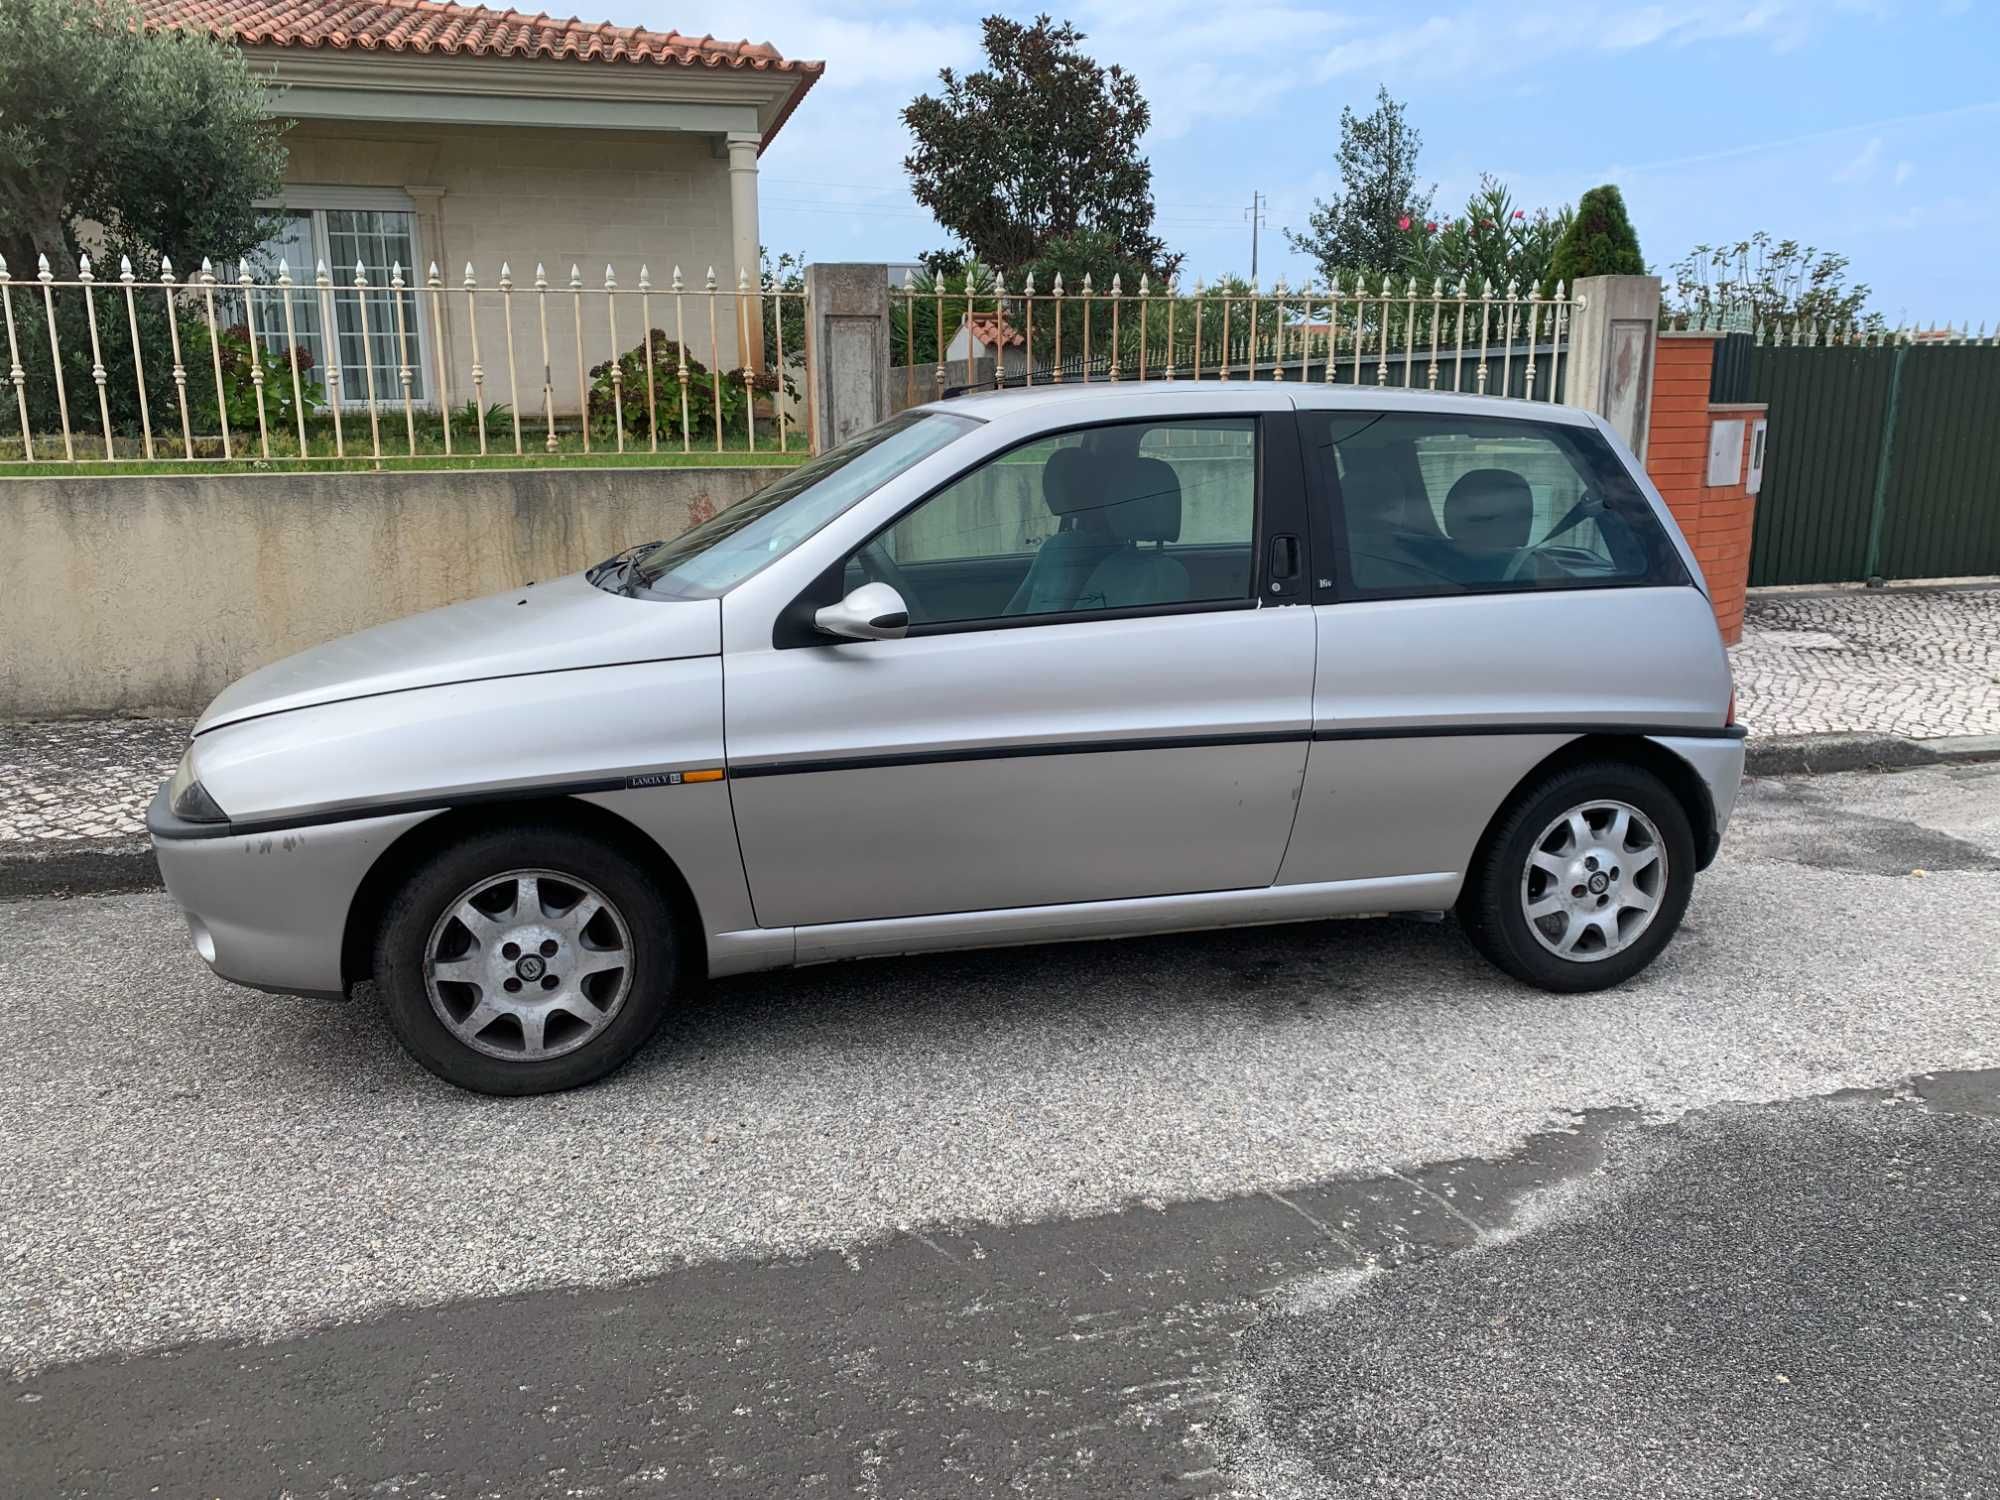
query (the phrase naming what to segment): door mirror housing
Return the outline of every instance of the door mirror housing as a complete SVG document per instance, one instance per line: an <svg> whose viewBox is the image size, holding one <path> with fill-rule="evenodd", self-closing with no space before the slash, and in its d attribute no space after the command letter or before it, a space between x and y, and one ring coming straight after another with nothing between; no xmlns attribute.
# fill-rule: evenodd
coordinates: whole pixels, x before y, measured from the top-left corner
<svg viewBox="0 0 2000 1500"><path fill-rule="evenodd" d="M910 624L907 605L898 591L886 583L870 582L857 587L838 603L818 609L814 616L815 627L822 633L847 639L870 640L903 638Z"/></svg>

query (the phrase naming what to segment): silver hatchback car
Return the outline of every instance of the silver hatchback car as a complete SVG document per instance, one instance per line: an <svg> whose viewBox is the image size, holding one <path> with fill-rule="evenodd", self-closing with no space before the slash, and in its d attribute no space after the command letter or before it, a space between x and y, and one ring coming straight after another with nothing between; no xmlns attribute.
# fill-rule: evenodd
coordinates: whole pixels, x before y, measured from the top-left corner
<svg viewBox="0 0 2000 1500"><path fill-rule="evenodd" d="M394 1032L426 1068L469 1089L520 1095L581 1085L622 1065L698 977L887 954L1381 913L1456 911L1476 947L1518 980L1558 991L1609 987L1643 969L1670 939L1731 812L1744 758L1726 657L1696 563L1641 467L1597 417L1553 406L1342 387L1168 383L1033 389L925 405L861 434L690 531L565 577L368 630L255 671L216 698L148 817L160 865L201 955L222 977L274 992L339 993L372 976Z"/></svg>

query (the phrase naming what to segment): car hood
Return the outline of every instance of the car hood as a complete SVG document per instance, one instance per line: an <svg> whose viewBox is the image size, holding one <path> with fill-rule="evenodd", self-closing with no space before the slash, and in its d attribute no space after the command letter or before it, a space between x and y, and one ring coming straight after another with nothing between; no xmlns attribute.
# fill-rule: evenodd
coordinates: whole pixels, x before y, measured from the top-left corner
<svg viewBox="0 0 2000 1500"><path fill-rule="evenodd" d="M335 640L262 667L229 686L208 707L195 726L196 735L232 722L327 703L421 688L537 673L718 654L721 634L720 600L667 601L631 598L597 589L581 573L396 620Z"/></svg>

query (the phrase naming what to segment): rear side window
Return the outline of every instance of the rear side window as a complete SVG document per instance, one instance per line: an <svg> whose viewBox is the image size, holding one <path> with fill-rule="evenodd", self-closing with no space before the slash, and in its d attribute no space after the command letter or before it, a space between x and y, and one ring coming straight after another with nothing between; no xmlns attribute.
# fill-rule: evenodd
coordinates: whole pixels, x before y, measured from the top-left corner
<svg viewBox="0 0 2000 1500"><path fill-rule="evenodd" d="M1301 411L1301 427L1335 511L1334 536L1343 591L1362 598L1646 585L1680 585L1690 581L1671 540L1622 462L1596 431L1572 426L1492 418L1333 411Z"/></svg>

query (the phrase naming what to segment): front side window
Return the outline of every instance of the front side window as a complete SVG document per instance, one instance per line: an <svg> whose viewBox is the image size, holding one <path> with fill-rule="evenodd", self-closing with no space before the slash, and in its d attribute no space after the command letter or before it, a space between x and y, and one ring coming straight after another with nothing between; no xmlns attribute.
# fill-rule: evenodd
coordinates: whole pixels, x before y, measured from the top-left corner
<svg viewBox="0 0 2000 1500"><path fill-rule="evenodd" d="M1316 452L1322 479L1337 491L1339 516L1335 536L1351 591L1363 598L1689 582L1681 560L1647 500L1614 452L1593 429L1491 418L1340 411L1300 412L1304 440Z"/></svg>
<svg viewBox="0 0 2000 1500"><path fill-rule="evenodd" d="M1017 447L965 474L866 543L847 562L845 586L880 580L899 590L915 627L1250 599L1256 502L1257 419L1228 417L1114 424L1056 435Z"/></svg>
<svg viewBox="0 0 2000 1500"><path fill-rule="evenodd" d="M919 409L896 416L790 471L776 481L671 540L635 548L591 570L591 581L611 591L669 599L715 598L790 551L865 496L977 426L978 421L958 415Z"/></svg>

